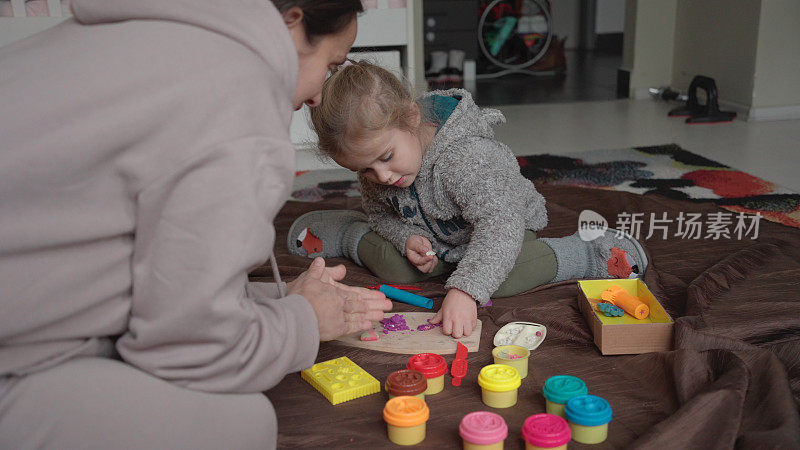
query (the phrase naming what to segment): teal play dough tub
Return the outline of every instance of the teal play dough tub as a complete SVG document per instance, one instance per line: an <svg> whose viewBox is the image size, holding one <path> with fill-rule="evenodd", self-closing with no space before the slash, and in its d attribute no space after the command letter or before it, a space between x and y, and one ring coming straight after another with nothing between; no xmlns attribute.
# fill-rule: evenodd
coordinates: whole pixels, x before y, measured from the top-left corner
<svg viewBox="0 0 800 450"><path fill-rule="evenodd" d="M588 390L584 381L579 378L568 375L558 375L547 379L543 388L543 394L546 400L546 413L565 417L564 411L565 405L570 398L580 395L584 395L588 394Z"/></svg>
<svg viewBox="0 0 800 450"><path fill-rule="evenodd" d="M608 424L612 418L612 408L606 400L600 397L592 395L582 395L580 396L572 397L567 403L565 407L565 415L572 431L572 439L577 442L585 444L595 444L600 443L606 440L608 433Z"/></svg>

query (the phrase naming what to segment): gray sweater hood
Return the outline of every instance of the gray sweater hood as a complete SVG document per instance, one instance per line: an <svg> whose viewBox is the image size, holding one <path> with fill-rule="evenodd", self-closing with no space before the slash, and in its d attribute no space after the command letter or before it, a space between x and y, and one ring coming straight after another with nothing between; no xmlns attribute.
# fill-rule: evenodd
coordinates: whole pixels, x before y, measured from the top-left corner
<svg viewBox="0 0 800 450"><path fill-rule="evenodd" d="M77 21L85 25L111 23L129 20L148 20L176 22L203 28L220 34L237 41L257 54L266 64L279 68L285 88L293 95L296 88L298 65L294 44L280 14L269 0L240 0L233 2L221 0L73 0L71 4L72 13Z"/></svg>
<svg viewBox="0 0 800 450"><path fill-rule="evenodd" d="M457 288L467 293L484 305L505 279L512 268L521 248L525 230L541 230L547 223L545 201L532 182L522 177L516 158L507 146L495 140L492 125L506 122L499 110L477 107L468 91L458 89L430 92L420 99L421 106L428 107L426 99L434 95L457 98L458 104L437 132L422 158L420 169L412 186L405 188L375 184L361 176L363 207L369 216L372 229L389 241L404 255L406 239L413 234L428 237L439 259L459 265L445 283L445 288Z"/></svg>
<svg viewBox="0 0 800 450"><path fill-rule="evenodd" d="M493 125L506 124L505 118L499 110L491 108L482 108L476 105L469 91L462 89L450 89L429 92L420 97L420 100L436 96L459 98L459 103L446 121L441 127L434 140L425 155L434 158L440 149L444 148L467 136L480 137L494 139Z"/></svg>

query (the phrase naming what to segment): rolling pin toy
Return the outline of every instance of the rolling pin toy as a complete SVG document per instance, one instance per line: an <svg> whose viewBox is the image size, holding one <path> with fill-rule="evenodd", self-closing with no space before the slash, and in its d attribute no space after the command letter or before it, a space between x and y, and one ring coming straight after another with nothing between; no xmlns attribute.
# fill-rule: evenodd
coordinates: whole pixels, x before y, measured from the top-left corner
<svg viewBox="0 0 800 450"><path fill-rule="evenodd" d="M619 285L613 285L601 294L602 299L620 308L637 319L642 320L649 316L649 307L634 296L629 293Z"/></svg>

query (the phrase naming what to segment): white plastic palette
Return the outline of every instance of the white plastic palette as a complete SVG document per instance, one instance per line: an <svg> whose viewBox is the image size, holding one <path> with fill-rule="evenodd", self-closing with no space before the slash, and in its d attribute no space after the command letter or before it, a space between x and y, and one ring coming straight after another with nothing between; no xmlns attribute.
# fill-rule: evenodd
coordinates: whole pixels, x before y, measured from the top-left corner
<svg viewBox="0 0 800 450"><path fill-rule="evenodd" d="M505 325L495 334L493 342L494 346L507 345L517 345L532 350L536 349L544 340L546 336L547 330L545 326L540 324L528 322L512 322Z"/></svg>

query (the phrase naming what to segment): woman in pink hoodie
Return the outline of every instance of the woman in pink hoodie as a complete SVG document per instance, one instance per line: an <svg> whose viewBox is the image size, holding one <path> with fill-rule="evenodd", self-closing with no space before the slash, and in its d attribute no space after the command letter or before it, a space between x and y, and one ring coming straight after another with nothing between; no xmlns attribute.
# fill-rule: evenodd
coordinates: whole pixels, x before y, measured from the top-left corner
<svg viewBox="0 0 800 450"><path fill-rule="evenodd" d="M277 426L274 410L262 392L277 384L285 374L313 365L320 341L366 328L392 305L381 294L340 284L345 269L316 260L309 270L286 286L248 282L248 272L265 261L273 249L275 231L272 223L292 186L294 151L288 136L293 109L318 103L321 86L329 68L343 62L354 40L360 0L192 0L72 0L73 19L0 50L0 448L270 448L276 445Z"/></svg>

